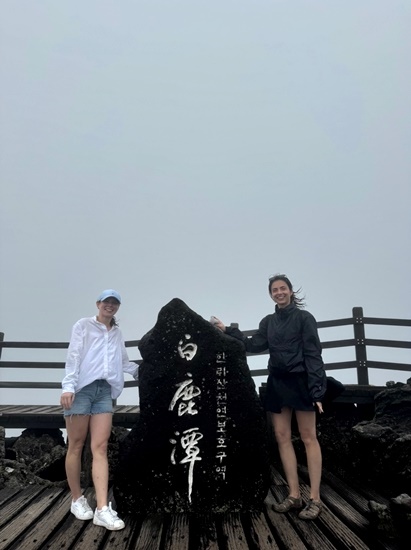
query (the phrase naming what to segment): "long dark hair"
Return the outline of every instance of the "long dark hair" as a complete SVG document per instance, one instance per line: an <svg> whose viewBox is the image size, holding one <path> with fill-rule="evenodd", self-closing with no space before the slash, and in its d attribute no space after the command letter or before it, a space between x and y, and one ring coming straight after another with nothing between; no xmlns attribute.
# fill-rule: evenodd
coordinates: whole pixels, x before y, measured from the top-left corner
<svg viewBox="0 0 411 550"><path fill-rule="evenodd" d="M305 308L305 297L299 295L302 289L300 288L294 291L293 286L291 282L288 277L284 274L276 274L269 278L268 290L271 297L271 288L273 283L277 281L282 281L286 283L289 289L292 293L291 298L291 303L293 303L299 308Z"/></svg>

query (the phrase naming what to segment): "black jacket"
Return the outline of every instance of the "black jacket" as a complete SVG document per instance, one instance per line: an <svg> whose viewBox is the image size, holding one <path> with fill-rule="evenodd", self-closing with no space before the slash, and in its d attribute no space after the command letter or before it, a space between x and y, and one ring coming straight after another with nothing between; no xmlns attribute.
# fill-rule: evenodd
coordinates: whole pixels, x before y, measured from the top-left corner
<svg viewBox="0 0 411 550"><path fill-rule="evenodd" d="M227 334L243 341L247 351L257 353L268 350L270 355L268 366L270 373L281 372L308 372L308 389L313 401L321 401L326 391L326 378L323 361L321 355L321 346L318 334L315 318L307 311L297 308L293 302L285 308L276 308L275 313L266 316L260 323L257 333L251 337L246 337L239 329L232 327L226 327Z"/></svg>

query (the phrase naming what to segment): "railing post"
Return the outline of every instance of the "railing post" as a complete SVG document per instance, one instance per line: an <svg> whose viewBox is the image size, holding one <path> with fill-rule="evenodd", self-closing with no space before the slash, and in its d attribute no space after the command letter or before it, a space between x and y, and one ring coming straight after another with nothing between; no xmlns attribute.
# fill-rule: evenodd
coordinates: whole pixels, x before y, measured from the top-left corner
<svg viewBox="0 0 411 550"><path fill-rule="evenodd" d="M355 344L355 348L357 367L357 381L359 385L369 385L369 380L367 366L367 358L365 340L365 331L363 317L363 307L354 307L352 311L354 324L353 322Z"/></svg>
<svg viewBox="0 0 411 550"><path fill-rule="evenodd" d="M4 333L2 332L0 332L0 342L3 342L4 340ZM2 349L4 348L0 347L0 358L1 360Z"/></svg>

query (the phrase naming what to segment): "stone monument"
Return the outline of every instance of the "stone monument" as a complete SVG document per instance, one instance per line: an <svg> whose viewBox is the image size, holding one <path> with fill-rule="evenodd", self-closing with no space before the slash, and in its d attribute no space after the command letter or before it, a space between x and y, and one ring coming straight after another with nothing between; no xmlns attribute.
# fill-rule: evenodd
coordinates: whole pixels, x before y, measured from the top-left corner
<svg viewBox="0 0 411 550"><path fill-rule="evenodd" d="M139 348L143 359L139 373L140 419L123 442L117 471L114 478L114 494L119 512L137 515L144 512L171 512L215 513L231 511L251 511L261 509L269 487L269 465L265 415L246 361L245 351L242 343L224 334L189 308L182 300L175 298L160 310L156 326L140 340Z"/></svg>

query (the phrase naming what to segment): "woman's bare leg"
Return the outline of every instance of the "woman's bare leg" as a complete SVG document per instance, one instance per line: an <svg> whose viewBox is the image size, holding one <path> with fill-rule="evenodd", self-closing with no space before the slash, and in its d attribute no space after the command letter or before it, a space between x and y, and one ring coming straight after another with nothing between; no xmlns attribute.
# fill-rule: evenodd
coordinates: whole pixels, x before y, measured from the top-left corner
<svg viewBox="0 0 411 550"><path fill-rule="evenodd" d="M107 453L108 441L111 433L112 421L112 413L104 413L91 415L90 424L91 449L93 458L92 465L92 476L96 494L97 508L100 509L108 504L108 480L109 476L108 469L108 460Z"/></svg>
<svg viewBox="0 0 411 550"><path fill-rule="evenodd" d="M72 496L73 501L77 500L82 494L80 481L82 452L87 435L89 427L90 416L84 415L73 415L65 418L66 422L67 437L68 441L68 446L65 463L66 473L68 483Z"/></svg>
<svg viewBox="0 0 411 550"><path fill-rule="evenodd" d="M316 433L316 415L315 411L296 411L296 416L300 435L305 447L307 458L307 463L310 482L310 498L317 501L320 501L320 488L322 468L322 455L321 450Z"/></svg>
<svg viewBox="0 0 411 550"><path fill-rule="evenodd" d="M288 407L284 407L281 413L270 413L279 450L281 460L284 472L289 488L289 495L295 498L300 498L300 492L297 468L297 462L294 448L292 443L291 434L292 409Z"/></svg>

